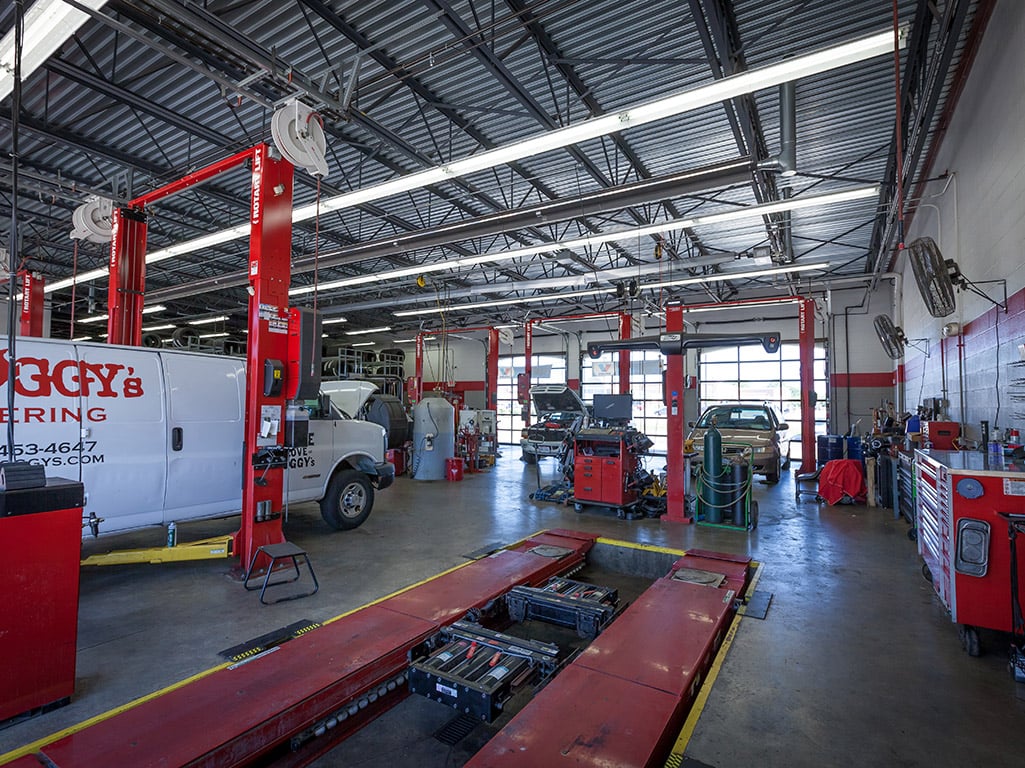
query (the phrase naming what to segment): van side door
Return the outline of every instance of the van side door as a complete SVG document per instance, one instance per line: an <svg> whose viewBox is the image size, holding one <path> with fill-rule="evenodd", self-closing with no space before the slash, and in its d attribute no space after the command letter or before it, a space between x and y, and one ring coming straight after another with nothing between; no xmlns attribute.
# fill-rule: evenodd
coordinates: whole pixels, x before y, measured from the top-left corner
<svg viewBox="0 0 1025 768"><path fill-rule="evenodd" d="M81 345L79 349L81 398L83 415L89 418L89 442L94 456L103 456L102 461L83 466L83 481L89 497L89 508L106 521L99 527L102 533L161 523L166 479L165 435L166 423L163 378L158 355L152 351L114 345Z"/></svg>
<svg viewBox="0 0 1025 768"><path fill-rule="evenodd" d="M168 394L168 422L164 436L167 461L167 487L165 497L165 522L217 515L237 511L241 507L242 450L244 426L245 364L243 360L227 357L218 357L166 351L160 353Z"/></svg>

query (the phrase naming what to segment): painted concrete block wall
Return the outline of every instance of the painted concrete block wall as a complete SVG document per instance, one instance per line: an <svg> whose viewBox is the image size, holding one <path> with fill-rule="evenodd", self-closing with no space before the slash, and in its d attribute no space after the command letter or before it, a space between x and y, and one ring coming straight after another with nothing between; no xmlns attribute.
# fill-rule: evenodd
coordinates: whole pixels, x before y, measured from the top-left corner
<svg viewBox="0 0 1025 768"><path fill-rule="evenodd" d="M829 366L831 390L830 397L830 431L836 433L846 433L855 423L858 434L870 431L872 424L872 411L890 401L900 409L899 392L895 387L896 365L888 356L878 340L874 325L874 317L880 314L892 315L893 307L892 281L884 280L874 292L868 292L865 288L831 291L827 308L830 313L829 330L830 345ZM909 348L908 355L915 353Z"/></svg>
<svg viewBox="0 0 1025 768"><path fill-rule="evenodd" d="M1025 404L1011 399L1025 389L1012 383L1025 372L1012 364L1020 359L1018 345L1025 342L1025 313L1022 308L1025 285L1025 98L1025 2L997 2L980 50L938 156L933 175L949 172L952 178L931 182L918 206L907 240L926 235L936 240L946 258L955 260L965 276L975 281L1005 279L1011 300L1008 313L996 311L991 302L966 292L959 293L957 311L946 319L929 316L916 288L909 266L903 258L899 264L905 275L902 309L906 334L929 337L934 355L922 364L905 368L909 398L921 391L927 395L947 390L952 419L964 422L969 438L978 439L982 419L1002 428L1025 428ZM944 324L957 321L964 330L962 337L940 340ZM996 285L982 285L982 291L1002 301L1003 289Z"/></svg>

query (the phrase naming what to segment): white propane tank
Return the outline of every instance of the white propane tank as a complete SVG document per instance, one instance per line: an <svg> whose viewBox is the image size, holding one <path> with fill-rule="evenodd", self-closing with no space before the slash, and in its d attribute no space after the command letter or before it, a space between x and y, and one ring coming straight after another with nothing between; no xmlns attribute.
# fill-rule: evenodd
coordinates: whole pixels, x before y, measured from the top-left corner
<svg viewBox="0 0 1025 768"><path fill-rule="evenodd" d="M428 397L415 405L413 411L413 453L411 465L412 475L415 480L444 480L446 476L446 459L453 457L455 450L455 409L447 400L437 397Z"/></svg>

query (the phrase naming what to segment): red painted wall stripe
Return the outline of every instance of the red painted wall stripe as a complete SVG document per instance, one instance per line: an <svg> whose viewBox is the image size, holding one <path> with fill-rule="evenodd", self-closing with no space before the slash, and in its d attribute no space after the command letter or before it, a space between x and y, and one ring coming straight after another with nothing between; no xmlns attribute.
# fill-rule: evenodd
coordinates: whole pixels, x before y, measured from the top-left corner
<svg viewBox="0 0 1025 768"><path fill-rule="evenodd" d="M893 371L887 372L855 373L846 374L840 373L833 373L830 377L831 387L840 388L873 387L892 387L895 383L895 375Z"/></svg>

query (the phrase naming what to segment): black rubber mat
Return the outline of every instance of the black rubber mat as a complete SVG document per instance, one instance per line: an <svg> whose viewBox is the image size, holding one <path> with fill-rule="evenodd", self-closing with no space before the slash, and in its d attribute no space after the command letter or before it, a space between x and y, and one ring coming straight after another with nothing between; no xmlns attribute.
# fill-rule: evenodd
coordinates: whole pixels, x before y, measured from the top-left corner
<svg viewBox="0 0 1025 768"><path fill-rule="evenodd" d="M251 657L268 649L298 637L315 628L320 627L319 623L304 619L294 623L249 640L221 651L218 655L235 662Z"/></svg>
<svg viewBox="0 0 1025 768"><path fill-rule="evenodd" d="M464 554L463 557L470 560L478 560L486 557L505 546L502 542L493 542L469 553Z"/></svg>
<svg viewBox="0 0 1025 768"><path fill-rule="evenodd" d="M745 617L765 620L774 593L756 590L747 600L745 612Z"/></svg>
<svg viewBox="0 0 1025 768"><path fill-rule="evenodd" d="M469 734L481 721L475 717L467 714L460 714L447 723L434 734L434 738L441 743L452 746L456 744Z"/></svg>

